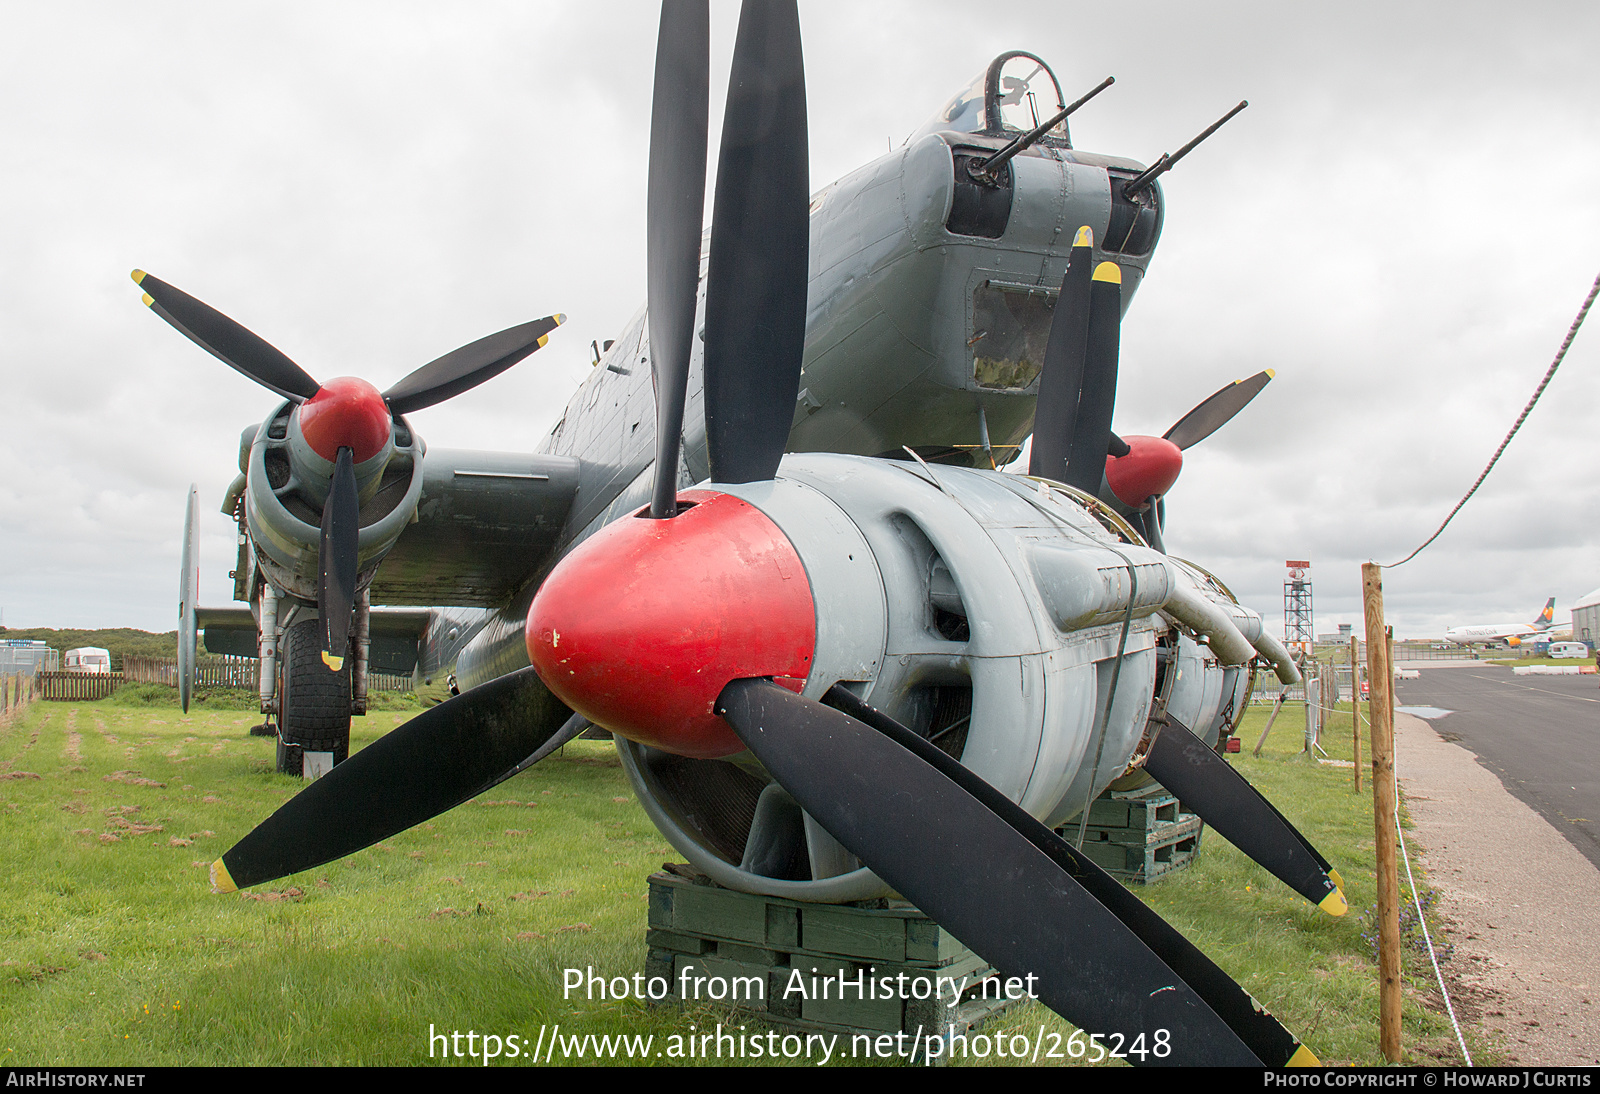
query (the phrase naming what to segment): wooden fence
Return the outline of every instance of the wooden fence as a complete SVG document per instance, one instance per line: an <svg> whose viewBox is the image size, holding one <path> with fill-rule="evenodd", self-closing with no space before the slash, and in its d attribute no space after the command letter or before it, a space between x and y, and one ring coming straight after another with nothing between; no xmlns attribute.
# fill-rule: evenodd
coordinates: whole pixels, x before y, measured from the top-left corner
<svg viewBox="0 0 1600 1094"><path fill-rule="evenodd" d="M196 659L196 688L229 688L256 689L259 684L259 659L250 657L238 656L207 656ZM175 659L135 656L123 657L123 671L128 683L143 683L162 684L173 687L178 687L178 663Z"/></svg>
<svg viewBox="0 0 1600 1094"><path fill-rule="evenodd" d="M368 692L381 691L398 692L402 693L412 691L414 686L412 677L408 675L401 675L381 673L368 673Z"/></svg>
<svg viewBox="0 0 1600 1094"><path fill-rule="evenodd" d="M39 698L48 701L90 701L108 698L124 681L123 673L40 672L37 677L40 685Z"/></svg>
<svg viewBox="0 0 1600 1094"><path fill-rule="evenodd" d="M43 672L0 676L0 716L14 712L28 701L92 701L107 698L125 682L152 683L177 687L177 660L129 656L124 658L124 671L115 673ZM253 657L219 657L201 658L197 670L197 686L256 689L259 683L259 661ZM374 673L368 679L368 691L410 692L414 687L411 676Z"/></svg>
<svg viewBox="0 0 1600 1094"><path fill-rule="evenodd" d="M15 672L0 675L0 715L5 715L18 710L26 703L38 697L39 684L35 672Z"/></svg>
<svg viewBox="0 0 1600 1094"><path fill-rule="evenodd" d="M258 658L242 656L208 656L197 659L196 684L197 688L220 687L254 690L259 687L260 662ZM130 656L123 657L124 673L128 682L153 683L178 687L177 661L172 659ZM413 687L411 676L368 673L368 691L410 692Z"/></svg>

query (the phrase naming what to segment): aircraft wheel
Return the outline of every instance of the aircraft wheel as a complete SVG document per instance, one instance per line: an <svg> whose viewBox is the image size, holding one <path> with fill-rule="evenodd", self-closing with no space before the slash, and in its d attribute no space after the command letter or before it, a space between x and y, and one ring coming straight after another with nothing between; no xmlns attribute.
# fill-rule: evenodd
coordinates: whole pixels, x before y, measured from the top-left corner
<svg viewBox="0 0 1600 1094"><path fill-rule="evenodd" d="M303 752L332 752L335 766L348 757L351 713L351 676L349 658L339 672L331 672L321 659L319 622L307 619L287 629L280 645L281 663L279 737L277 764L279 772L301 776Z"/></svg>

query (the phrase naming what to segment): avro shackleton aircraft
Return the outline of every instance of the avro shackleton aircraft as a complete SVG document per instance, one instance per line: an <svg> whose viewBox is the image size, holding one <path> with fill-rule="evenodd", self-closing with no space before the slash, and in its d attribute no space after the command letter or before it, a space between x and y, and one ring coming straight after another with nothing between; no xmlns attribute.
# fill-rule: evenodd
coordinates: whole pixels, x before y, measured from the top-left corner
<svg viewBox="0 0 1600 1094"><path fill-rule="evenodd" d="M1525 640L1548 632L1552 628L1555 598L1551 596L1544 607L1531 623L1502 623L1468 625L1449 629L1445 635L1445 640L1451 643L1470 646L1475 644L1494 645L1503 641L1508 647L1517 647Z"/></svg>
<svg viewBox="0 0 1600 1094"><path fill-rule="evenodd" d="M461 691L330 769L213 864L216 889L254 885L349 854L455 806L532 764L593 722L612 731L642 805L676 848L722 886L818 902L903 894L1006 975L1034 975L1043 1001L1079 1026L1165 1046L1146 1062L1285 1065L1316 1058L1208 959L1054 832L1107 787L1156 778L1281 880L1332 915L1346 910L1338 876L1316 850L1218 757L1260 662L1297 681L1290 655L1214 576L1161 550L1160 505L1189 447L1231 418L1268 378L1226 386L1158 439L1111 433L1121 316L1159 237L1163 199L1153 180L1188 148L1149 167L1072 149L1056 77L1032 54L1002 54L899 150L808 198L805 93L797 11L791 2L746 4L740 19L709 240L702 235L710 25L705 0L665 4L657 55L649 188L648 307L609 347L538 454L428 451L404 415L473 386L542 345L559 316L493 335L425 366L382 394L360 380L318 381L234 321L152 277L136 275L163 319L286 400L241 439L241 474L228 501L241 526L239 589L260 629L263 698L279 712L283 743L337 753L381 638L431 619L420 655L454 667ZM182 639L191 658L197 621L226 636L228 619L194 610L192 555L184 563ZM481 614L384 615L369 602L488 609ZM994 470L1032 429L1030 477Z"/></svg>

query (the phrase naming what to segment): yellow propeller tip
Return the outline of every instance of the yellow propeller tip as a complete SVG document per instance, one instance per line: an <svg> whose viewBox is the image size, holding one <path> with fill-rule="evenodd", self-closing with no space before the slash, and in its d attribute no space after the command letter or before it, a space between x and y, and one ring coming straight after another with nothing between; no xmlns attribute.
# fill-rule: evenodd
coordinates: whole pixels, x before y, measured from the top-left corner
<svg viewBox="0 0 1600 1094"><path fill-rule="evenodd" d="M553 317L554 321L557 325L561 325L566 322L567 318L564 313L556 313Z"/></svg>
<svg viewBox="0 0 1600 1094"><path fill-rule="evenodd" d="M1348 911L1348 904L1342 891L1338 887L1324 897L1318 906L1322 911L1334 917L1343 917Z"/></svg>
<svg viewBox="0 0 1600 1094"><path fill-rule="evenodd" d="M1076 233L1073 244L1074 247L1093 247L1094 243L1094 234L1092 229L1089 225L1084 225L1079 228Z"/></svg>
<svg viewBox="0 0 1600 1094"><path fill-rule="evenodd" d="M227 869L223 861L220 857L210 866L210 878L213 893L223 894L237 891L237 887Z"/></svg>
<svg viewBox="0 0 1600 1094"><path fill-rule="evenodd" d="M1295 1052L1287 1062L1286 1067L1318 1067L1322 1066L1320 1061L1313 1052L1303 1045L1299 1045Z"/></svg>
<svg viewBox="0 0 1600 1094"><path fill-rule="evenodd" d="M145 306L150 307L154 305L154 298L149 294L147 293L142 295L142 302Z"/></svg>
<svg viewBox="0 0 1600 1094"><path fill-rule="evenodd" d="M1269 380L1275 378L1275 369L1266 369L1265 373Z"/></svg>
<svg viewBox="0 0 1600 1094"><path fill-rule="evenodd" d="M1340 890L1343 891L1343 884L1342 877L1336 869L1330 867L1326 874Z"/></svg>
<svg viewBox="0 0 1600 1094"><path fill-rule="evenodd" d="M340 672L345 659L342 657L334 656L323 650L321 657L323 661L332 672Z"/></svg>
<svg viewBox="0 0 1600 1094"><path fill-rule="evenodd" d="M1120 267L1114 262L1107 261L1099 264L1095 269L1093 275L1093 280L1120 285L1122 281Z"/></svg>
<svg viewBox="0 0 1600 1094"><path fill-rule="evenodd" d="M142 284L142 281L146 275L145 271L138 269L134 269L131 273L132 280L137 284Z"/></svg>

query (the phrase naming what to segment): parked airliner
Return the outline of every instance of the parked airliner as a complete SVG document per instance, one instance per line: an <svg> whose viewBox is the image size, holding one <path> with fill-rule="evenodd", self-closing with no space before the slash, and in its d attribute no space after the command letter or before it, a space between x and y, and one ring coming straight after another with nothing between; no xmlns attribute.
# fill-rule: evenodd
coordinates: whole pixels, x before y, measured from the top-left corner
<svg viewBox="0 0 1600 1094"><path fill-rule="evenodd" d="M1555 598L1551 597L1532 623L1499 623L1463 626L1450 629L1444 637L1447 642L1463 645L1483 644L1490 645L1500 642L1512 647L1519 646L1524 639L1547 632L1552 627Z"/></svg>

